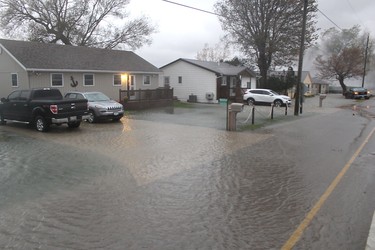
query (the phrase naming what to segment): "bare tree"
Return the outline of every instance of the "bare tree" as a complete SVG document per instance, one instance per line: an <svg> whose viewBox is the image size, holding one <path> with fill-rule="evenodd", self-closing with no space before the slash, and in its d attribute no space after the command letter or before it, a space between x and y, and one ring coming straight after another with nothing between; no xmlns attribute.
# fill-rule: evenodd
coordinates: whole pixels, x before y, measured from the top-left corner
<svg viewBox="0 0 375 250"><path fill-rule="evenodd" d="M260 71L262 87L265 85L267 78L267 72L271 66L277 66L288 65L293 60L295 60L298 53L299 43L302 29L303 1L297 0L219 0L215 6L224 30L227 32L233 43L237 45L242 52L257 65ZM308 7L306 42L309 44L316 39L314 26L315 22L314 20L317 9L315 0L310 0Z"/></svg>
<svg viewBox="0 0 375 250"><path fill-rule="evenodd" d="M129 0L0 0L0 6L1 26L6 34L10 36L19 36L24 33L24 39L48 43L60 43L68 45L73 45L106 48L111 48L124 46L133 49L138 48L145 44L151 43L149 36L155 32L155 27L149 24L149 20L145 17L141 17L133 20L124 21L129 17L124 8L129 4Z"/></svg>
<svg viewBox="0 0 375 250"><path fill-rule="evenodd" d="M197 53L196 58L196 59L204 61L213 61L217 62L222 61L228 59L230 52L229 46L228 43L222 42L215 44L215 46L214 47L210 47L208 43L205 44L203 49Z"/></svg>
<svg viewBox="0 0 375 250"><path fill-rule="evenodd" d="M323 33L321 46L320 47L321 54L316 57L315 64L321 78L330 79L337 79L342 87L344 94L347 90L347 85L344 83L345 79L355 78L363 76L364 70L365 50L367 36L361 33L359 25L354 27L340 31L334 28L329 29ZM373 43L371 42L371 48Z"/></svg>

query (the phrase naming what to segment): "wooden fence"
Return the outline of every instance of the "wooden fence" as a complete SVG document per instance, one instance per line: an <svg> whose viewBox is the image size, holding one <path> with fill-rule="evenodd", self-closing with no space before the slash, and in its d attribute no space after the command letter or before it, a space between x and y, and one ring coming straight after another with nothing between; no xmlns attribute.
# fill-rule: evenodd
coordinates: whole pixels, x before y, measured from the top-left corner
<svg viewBox="0 0 375 250"><path fill-rule="evenodd" d="M157 88L159 89L135 90L119 90L119 100L124 106L126 110L134 110L145 109L155 107L160 107L169 106L173 104L173 88Z"/></svg>

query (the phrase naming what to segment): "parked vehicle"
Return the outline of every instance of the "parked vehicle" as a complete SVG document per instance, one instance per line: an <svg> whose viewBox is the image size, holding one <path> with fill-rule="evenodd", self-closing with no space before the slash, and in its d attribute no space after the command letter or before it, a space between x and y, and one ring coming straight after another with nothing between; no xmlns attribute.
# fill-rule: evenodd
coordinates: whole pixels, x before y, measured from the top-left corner
<svg viewBox="0 0 375 250"><path fill-rule="evenodd" d="M310 91L306 91L304 94L305 97L313 97L316 95Z"/></svg>
<svg viewBox="0 0 375 250"><path fill-rule="evenodd" d="M93 123L100 120L112 119L112 121L118 121L122 118L124 114L124 110L123 105L115 101L110 99L109 97L104 94L100 92L69 92L65 94L65 98L70 99L76 100L81 99L88 99L89 116L87 120L88 122Z"/></svg>
<svg viewBox="0 0 375 250"><path fill-rule="evenodd" d="M243 96L243 100L249 104L249 105L260 104L273 104L276 106L283 106L287 105L290 106L291 104L291 98L287 96L278 94L278 93L272 90L268 89L249 89L247 90L246 90Z"/></svg>
<svg viewBox="0 0 375 250"><path fill-rule="evenodd" d="M370 95L370 90L369 92L366 88L356 87L354 88L349 88L344 95L345 95L345 98L350 99L360 99L364 98L365 99L369 99Z"/></svg>
<svg viewBox="0 0 375 250"><path fill-rule="evenodd" d="M5 98L1 98L0 109L0 121L2 125L6 124L6 121L13 121L27 123L34 125L37 131L43 132L48 131L51 124L55 124L60 125L65 123L71 128L76 128L80 126L81 121L88 118L88 107L87 100L64 100L62 94L58 89L50 88L42 88L40 89L18 90L14 91Z"/></svg>

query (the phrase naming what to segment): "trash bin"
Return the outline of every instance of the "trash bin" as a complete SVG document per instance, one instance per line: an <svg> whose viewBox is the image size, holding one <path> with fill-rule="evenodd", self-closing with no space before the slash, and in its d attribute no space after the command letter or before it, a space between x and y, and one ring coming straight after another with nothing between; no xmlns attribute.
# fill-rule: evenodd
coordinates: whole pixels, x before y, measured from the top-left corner
<svg viewBox="0 0 375 250"><path fill-rule="evenodd" d="M227 104L227 102L228 100L224 98L220 98L219 100L219 104L222 106L226 106Z"/></svg>

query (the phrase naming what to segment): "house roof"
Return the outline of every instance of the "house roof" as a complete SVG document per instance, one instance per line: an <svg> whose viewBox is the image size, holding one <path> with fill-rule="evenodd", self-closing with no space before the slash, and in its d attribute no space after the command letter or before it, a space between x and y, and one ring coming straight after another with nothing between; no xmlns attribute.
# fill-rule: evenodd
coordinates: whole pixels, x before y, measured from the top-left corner
<svg viewBox="0 0 375 250"><path fill-rule="evenodd" d="M113 50L93 48L78 46L63 45L11 40L0 39L0 46L10 54L25 70L30 71L88 71L92 72L96 71L103 72L156 73L162 72L158 68L148 62L131 51Z"/></svg>
<svg viewBox="0 0 375 250"><path fill-rule="evenodd" d="M322 79L314 77L313 79L312 77L312 82L315 84L328 85L330 84L326 81Z"/></svg>
<svg viewBox="0 0 375 250"><path fill-rule="evenodd" d="M199 60L191 59L180 58L180 59L174 61L160 68L162 69L166 67L179 61L182 61L196 66L218 74L225 75L238 75L241 73L246 72L251 75L255 77L256 76L255 72L251 71L248 67L242 66L234 66L230 64L223 62L218 63L218 62L203 61Z"/></svg>

